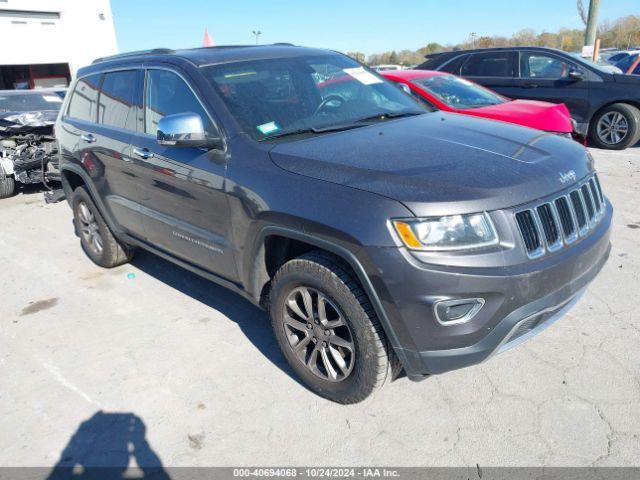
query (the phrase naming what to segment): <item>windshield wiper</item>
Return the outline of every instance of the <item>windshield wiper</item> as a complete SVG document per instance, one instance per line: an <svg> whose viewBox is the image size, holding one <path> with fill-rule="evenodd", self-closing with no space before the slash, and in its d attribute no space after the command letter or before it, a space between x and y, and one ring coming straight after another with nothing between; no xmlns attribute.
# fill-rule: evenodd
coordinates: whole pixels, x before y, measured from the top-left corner
<svg viewBox="0 0 640 480"><path fill-rule="evenodd" d="M410 111L390 112L380 113L374 115L368 116L354 121L353 123L357 123L368 122L376 120L392 119L406 117L415 116L427 113L426 111L417 111L414 110Z"/></svg>
<svg viewBox="0 0 640 480"><path fill-rule="evenodd" d="M401 112L395 112L381 113L356 120L348 123L323 127L317 127L305 128L273 134L263 138L261 141L269 140L291 136L306 134L318 134L341 131L363 127L376 120L388 119L414 116L426 113L425 111L405 111Z"/></svg>
<svg viewBox="0 0 640 480"><path fill-rule="evenodd" d="M357 128L365 126L364 124L360 124L348 123L350 124L345 124L323 127L316 127L306 128L283 132L274 134L263 138L262 140L268 140L290 136L306 134L317 134L340 131Z"/></svg>

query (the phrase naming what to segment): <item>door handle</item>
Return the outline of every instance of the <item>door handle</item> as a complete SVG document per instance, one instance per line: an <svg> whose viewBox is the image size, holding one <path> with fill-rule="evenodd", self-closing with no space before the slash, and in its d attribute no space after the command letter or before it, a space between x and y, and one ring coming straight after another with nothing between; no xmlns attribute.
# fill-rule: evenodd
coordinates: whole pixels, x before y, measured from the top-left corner
<svg viewBox="0 0 640 480"><path fill-rule="evenodd" d="M141 149L137 148L134 148L133 151L134 154L144 159L148 159L154 157L154 154L151 152L146 148Z"/></svg>
<svg viewBox="0 0 640 480"><path fill-rule="evenodd" d="M534 83L524 83L523 86L525 88L535 88L539 87L539 85Z"/></svg>
<svg viewBox="0 0 640 480"><path fill-rule="evenodd" d="M83 134L85 135L81 135L81 139L85 142L88 143L92 143L96 142L96 138L91 134Z"/></svg>

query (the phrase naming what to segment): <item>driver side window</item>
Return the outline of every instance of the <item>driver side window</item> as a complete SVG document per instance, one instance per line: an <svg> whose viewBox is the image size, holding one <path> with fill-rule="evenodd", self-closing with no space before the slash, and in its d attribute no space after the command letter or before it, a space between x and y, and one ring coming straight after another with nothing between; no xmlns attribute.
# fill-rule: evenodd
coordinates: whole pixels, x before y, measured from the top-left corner
<svg viewBox="0 0 640 480"><path fill-rule="evenodd" d="M182 78L173 72L165 70L148 70L146 78L145 101L145 133L156 136L158 123L163 117L174 114L188 112L198 114L201 118L206 131L211 131L211 122L208 115L192 91Z"/></svg>
<svg viewBox="0 0 640 480"><path fill-rule="evenodd" d="M574 65L557 57L534 53L522 52L520 58L520 78L560 79L564 79L569 78L569 71L577 69Z"/></svg>

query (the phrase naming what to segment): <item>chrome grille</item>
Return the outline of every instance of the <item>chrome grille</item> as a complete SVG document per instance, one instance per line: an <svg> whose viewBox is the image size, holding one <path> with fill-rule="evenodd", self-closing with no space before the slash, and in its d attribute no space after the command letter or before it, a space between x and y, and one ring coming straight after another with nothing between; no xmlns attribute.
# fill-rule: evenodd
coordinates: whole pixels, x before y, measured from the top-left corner
<svg viewBox="0 0 640 480"><path fill-rule="evenodd" d="M579 228L581 232L587 228L586 213L586 209L585 209L581 194L579 190L575 190L570 193L571 204L576 217L577 223Z"/></svg>
<svg viewBox="0 0 640 480"><path fill-rule="evenodd" d="M516 219L527 251L532 253L540 251L542 248L542 244L534 218L532 210L526 210L516 214Z"/></svg>
<svg viewBox="0 0 640 480"><path fill-rule="evenodd" d="M558 248L562 246L562 241L558 227L559 222L556 220L551 203L546 203L537 207L537 211L548 248L551 250Z"/></svg>
<svg viewBox="0 0 640 480"><path fill-rule="evenodd" d="M590 192L595 206L595 210L599 212L601 209L601 202L599 196L599 194L596 189L594 180L590 178L589 182Z"/></svg>
<svg viewBox="0 0 640 480"><path fill-rule="evenodd" d="M578 237L585 236L600 220L605 210L605 200L596 174L580 184L568 194L560 196L532 207L516 212L515 217L517 225L527 253L530 258L535 258L560 249L564 246L573 243Z"/></svg>
<svg viewBox="0 0 640 480"><path fill-rule="evenodd" d="M565 239L568 239L571 243L577 236L576 224L567 197L560 197L554 201L558 214Z"/></svg>
<svg viewBox="0 0 640 480"><path fill-rule="evenodd" d="M586 206L588 215L589 221L592 221L595 216L595 210L589 189L588 184L584 184L581 188L581 192Z"/></svg>

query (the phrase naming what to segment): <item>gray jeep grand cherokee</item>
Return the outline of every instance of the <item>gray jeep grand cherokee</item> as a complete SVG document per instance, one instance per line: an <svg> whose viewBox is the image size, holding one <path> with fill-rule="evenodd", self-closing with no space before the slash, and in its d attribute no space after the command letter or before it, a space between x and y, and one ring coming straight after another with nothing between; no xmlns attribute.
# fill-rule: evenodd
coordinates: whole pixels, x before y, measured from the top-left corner
<svg viewBox="0 0 640 480"><path fill-rule="evenodd" d="M292 368L315 393L344 404L361 401L403 369L411 380L475 364L530 338L559 318L573 305L607 260L612 207L604 196L589 153L575 142L519 126L426 110L411 97L350 58L334 52L284 45L253 47L219 47L178 51L156 50L100 59L80 71L56 123L63 181L83 250L98 266L113 267L129 261L138 246L227 287L270 311L275 336Z"/></svg>

